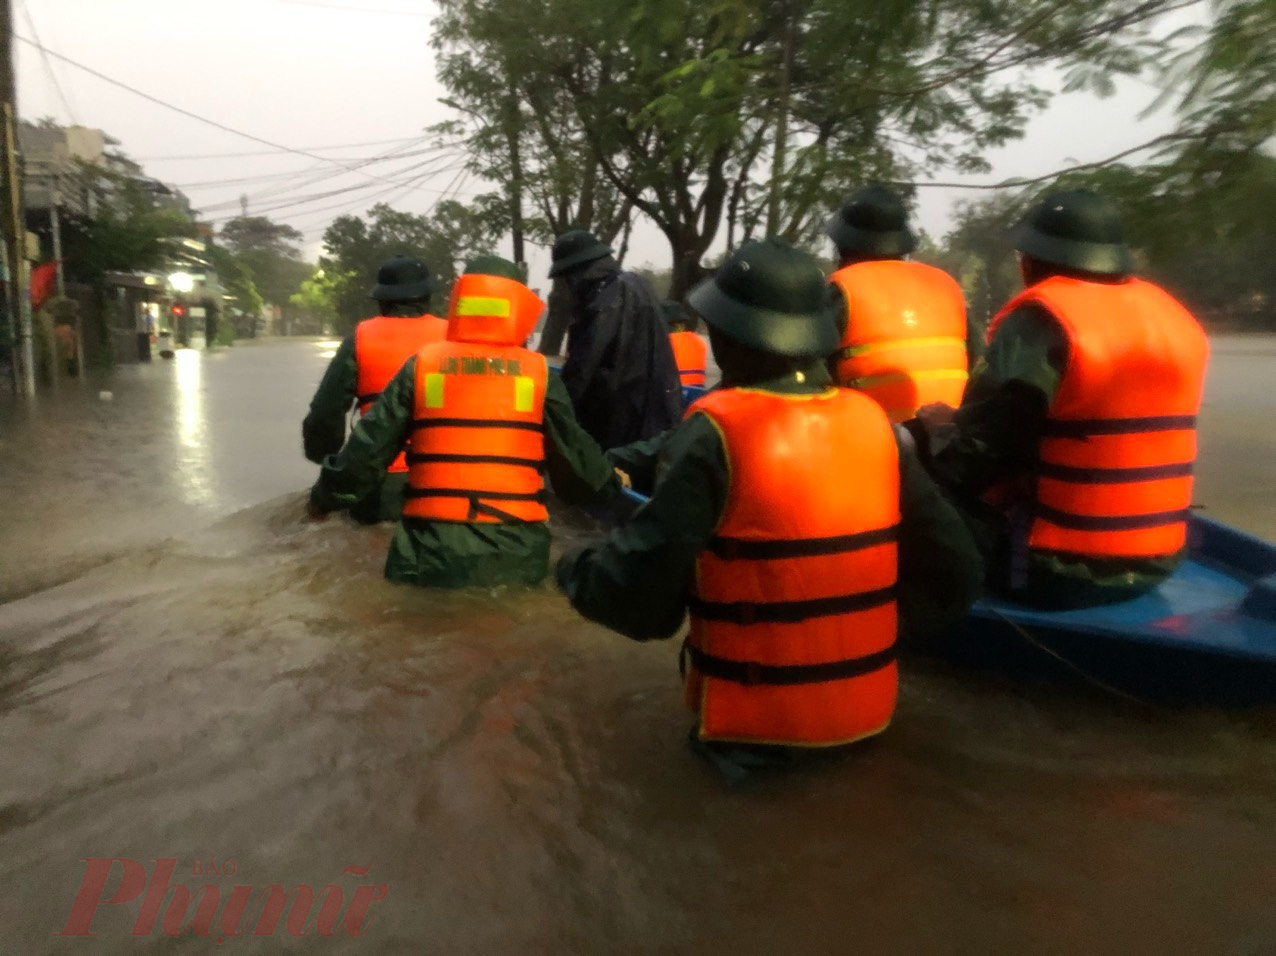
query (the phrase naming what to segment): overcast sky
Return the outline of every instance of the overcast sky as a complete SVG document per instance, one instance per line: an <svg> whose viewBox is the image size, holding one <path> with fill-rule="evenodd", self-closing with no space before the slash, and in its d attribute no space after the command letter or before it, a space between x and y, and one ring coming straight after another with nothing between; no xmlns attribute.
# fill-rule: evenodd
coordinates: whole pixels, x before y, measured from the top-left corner
<svg viewBox="0 0 1276 956"><path fill-rule="evenodd" d="M105 130L154 177L181 187L207 219L219 224L238 213L240 195L249 194L249 211L290 223L306 233L308 254L317 255L321 233L335 215L362 212L379 200L413 212L425 212L444 194L466 199L486 189L457 167L463 157L429 149L423 129L451 115L437 100L445 93L436 81L429 39L433 4L425 0L14 0L16 33L118 82L242 133L311 155L285 152L179 114L19 42L16 46L20 112L25 119L44 117ZM1142 82L1125 82L1116 96L1103 101L1087 94L1065 95L1032 123L1026 138L990 155L995 173L968 179L980 182L1047 173L1071 163L1103 158L1167 130L1172 120L1165 112L1141 122L1137 117L1157 91ZM947 189L923 189L918 207L921 226L942 235L954 200L983 194ZM668 264L667 244L652 227L637 231L629 262ZM536 249L531 258L533 276L544 274L548 252ZM352 163L379 158L358 172L347 171Z"/></svg>

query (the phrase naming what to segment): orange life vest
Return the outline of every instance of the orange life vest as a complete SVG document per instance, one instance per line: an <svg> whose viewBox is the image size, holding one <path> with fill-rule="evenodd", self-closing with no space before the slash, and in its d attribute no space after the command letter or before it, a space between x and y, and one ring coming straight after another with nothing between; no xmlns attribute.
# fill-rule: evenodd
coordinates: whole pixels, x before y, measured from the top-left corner
<svg viewBox="0 0 1276 956"><path fill-rule="evenodd" d="M876 404L856 392L834 389L807 397L741 389L728 389L706 394L687 413L707 415L723 437L731 477L723 517L707 549L698 559L687 648L687 704L698 713L701 739L810 746L846 744L884 730L893 715L897 692L896 639L897 528L899 521L899 453L890 425Z"/></svg>
<svg viewBox="0 0 1276 956"><path fill-rule="evenodd" d="M1050 408L1038 454L1029 548L1094 557L1152 557L1174 555L1184 548L1196 447L1196 424L1208 355L1208 341L1198 322L1181 304L1159 287L1137 279L1108 284L1055 276L1025 290L995 316L988 329L989 341L1007 315L1023 305L1034 304L1049 312L1067 336L1069 358Z"/></svg>
<svg viewBox="0 0 1276 956"><path fill-rule="evenodd" d="M968 374L966 305L960 285L944 271L921 263L897 260L856 262L835 272L830 279L842 291L847 307L847 323L835 366L837 384L865 392L879 403L893 423L910 419L920 406L938 401L958 407L964 391Z"/></svg>
<svg viewBox="0 0 1276 956"><path fill-rule="evenodd" d="M356 398L360 414L366 414L380 394L406 361L427 343L444 340L447 330L446 320L430 315L416 317L389 317L381 316L360 322L355 330ZM407 471L405 456L401 453L388 468L388 472L401 473Z"/></svg>
<svg viewBox="0 0 1276 956"><path fill-rule="evenodd" d="M417 353L414 418L407 459L409 470L403 513L405 517L452 522L546 522L542 473L544 461L543 417L549 367L544 356L520 347L544 307L540 299L519 282L501 277L465 274L455 283L449 311L448 341L427 345Z"/></svg>
<svg viewBox="0 0 1276 956"><path fill-rule="evenodd" d="M706 370L708 351L705 341L693 332L683 331L670 333L670 339L682 386L704 386L706 382Z"/></svg>

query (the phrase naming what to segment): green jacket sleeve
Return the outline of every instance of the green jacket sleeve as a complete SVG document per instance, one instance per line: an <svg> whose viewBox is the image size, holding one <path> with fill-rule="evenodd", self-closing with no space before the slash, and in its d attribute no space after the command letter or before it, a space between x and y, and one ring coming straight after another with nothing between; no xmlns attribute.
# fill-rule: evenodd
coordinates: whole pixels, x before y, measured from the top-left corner
<svg viewBox="0 0 1276 956"><path fill-rule="evenodd" d="M912 451L901 447L900 462L901 495L901 518L898 543L899 578L897 592L902 634L908 638L925 640L940 636L958 622L977 596L983 579L983 564L977 545L961 516L928 475Z"/></svg>
<svg viewBox="0 0 1276 956"><path fill-rule="evenodd" d="M353 335L346 338L337 349L311 402L309 411L302 425L303 449L307 459L319 465L325 457L337 453L345 442L346 420L356 397L357 377L354 340Z"/></svg>
<svg viewBox="0 0 1276 956"><path fill-rule="evenodd" d="M621 488L612 466L597 443L577 422L567 390L558 375L551 374L548 379L544 409L546 465L555 493L569 503L579 505L605 504L620 493Z"/></svg>
<svg viewBox="0 0 1276 956"><path fill-rule="evenodd" d="M409 436L414 411L416 358L412 357L403 366L383 391L375 404L356 424L350 438L340 452L324 459L318 479L312 489L311 500L319 508L330 511L347 508L366 497L383 479L385 470L403 448Z"/></svg>
<svg viewBox="0 0 1276 956"><path fill-rule="evenodd" d="M1051 318L1032 307L1017 310L1002 321L984 359L977 365L965 397L950 426L943 428L928 442L929 468L940 484L962 497L976 498L999 479L1024 471L1034 461L1046 415L1059 384L1066 361L1066 339Z"/></svg>
<svg viewBox="0 0 1276 956"><path fill-rule="evenodd" d="M671 429L651 438L607 450L606 455L613 465L629 475L636 491L649 495L656 484L661 470L659 466L665 461L665 452L669 437L675 433L676 429Z"/></svg>
<svg viewBox="0 0 1276 956"><path fill-rule="evenodd" d="M720 436L706 417L697 413L670 432L667 442L670 464L649 502L637 511L630 522L613 532L605 542L563 556L558 565L558 581L575 608L584 616L635 640L672 637L684 620L698 556L706 548L725 505L728 469Z"/></svg>

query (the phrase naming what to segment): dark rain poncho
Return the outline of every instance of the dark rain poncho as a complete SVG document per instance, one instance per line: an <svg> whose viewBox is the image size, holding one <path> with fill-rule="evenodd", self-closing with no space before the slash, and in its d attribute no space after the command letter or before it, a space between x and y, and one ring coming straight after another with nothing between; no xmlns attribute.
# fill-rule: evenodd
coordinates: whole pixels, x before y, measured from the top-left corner
<svg viewBox="0 0 1276 956"><path fill-rule="evenodd" d="M576 319L570 330L569 349L562 375L580 425L605 449L656 436L681 420L681 393L680 380L659 300L638 276L619 271L612 260L597 261L569 278L575 305Z"/></svg>

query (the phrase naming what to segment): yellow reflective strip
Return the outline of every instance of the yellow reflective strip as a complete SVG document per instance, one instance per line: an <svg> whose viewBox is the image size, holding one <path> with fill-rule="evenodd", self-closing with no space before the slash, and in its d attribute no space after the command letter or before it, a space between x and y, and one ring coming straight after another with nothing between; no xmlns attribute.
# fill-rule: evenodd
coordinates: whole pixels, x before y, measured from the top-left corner
<svg viewBox="0 0 1276 956"><path fill-rule="evenodd" d="M514 380L515 386L515 412L527 413L533 411L535 391L535 383L533 378L526 376L516 376Z"/></svg>
<svg viewBox="0 0 1276 956"><path fill-rule="evenodd" d="M490 297L462 297L457 300L455 314L459 316L477 316L506 318L511 315L511 303L509 299Z"/></svg>
<svg viewBox="0 0 1276 956"><path fill-rule="evenodd" d="M909 373L903 372L895 372L853 379L848 383L851 388L866 389L884 385L907 382L914 380L964 380L968 377L966 371L956 370L926 370Z"/></svg>
<svg viewBox="0 0 1276 956"><path fill-rule="evenodd" d="M425 407L431 409L440 409L444 407L444 391L445 375L438 373L426 373L425 378Z"/></svg>
<svg viewBox="0 0 1276 956"><path fill-rule="evenodd" d="M841 353L843 357L852 358L867 354L898 348L913 348L937 346L956 346L965 351L967 342L959 337L945 336L940 337L924 337L900 339L866 344L843 349Z"/></svg>

